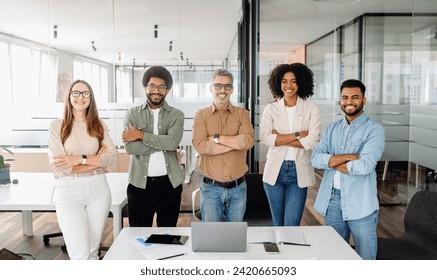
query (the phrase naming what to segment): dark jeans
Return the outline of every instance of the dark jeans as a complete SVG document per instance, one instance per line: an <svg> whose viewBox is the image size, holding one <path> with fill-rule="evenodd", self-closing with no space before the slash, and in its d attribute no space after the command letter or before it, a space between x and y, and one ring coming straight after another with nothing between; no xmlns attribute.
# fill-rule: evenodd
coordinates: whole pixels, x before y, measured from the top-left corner
<svg viewBox="0 0 437 280"><path fill-rule="evenodd" d="M176 227L178 218L181 201L182 185L175 188L172 185L167 175L163 176L155 177L148 177L147 180L146 189L138 188L130 184L128 186L127 191L129 218L129 223L130 227L152 227L154 214L157 213L157 223L158 227Z"/></svg>

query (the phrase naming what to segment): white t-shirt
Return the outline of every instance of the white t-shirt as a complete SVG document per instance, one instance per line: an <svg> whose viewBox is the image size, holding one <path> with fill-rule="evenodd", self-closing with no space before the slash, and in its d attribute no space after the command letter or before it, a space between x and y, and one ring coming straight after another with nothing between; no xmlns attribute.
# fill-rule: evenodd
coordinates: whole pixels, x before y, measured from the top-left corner
<svg viewBox="0 0 437 280"><path fill-rule="evenodd" d="M164 154L162 151L158 151L151 154L149 159L149 163L148 176L153 177L162 176L167 175L167 171L166 166ZM154 128L153 133L158 136L158 120L159 116L160 108L157 109L150 109L153 113L153 119L154 123L153 126Z"/></svg>
<svg viewBox="0 0 437 280"><path fill-rule="evenodd" d="M290 131L292 131L292 126L295 114L296 108L296 106L292 106L294 107L286 107L286 109L288 121ZM290 160L295 161L296 159L296 157L297 149L293 147L289 147L286 155L285 160Z"/></svg>

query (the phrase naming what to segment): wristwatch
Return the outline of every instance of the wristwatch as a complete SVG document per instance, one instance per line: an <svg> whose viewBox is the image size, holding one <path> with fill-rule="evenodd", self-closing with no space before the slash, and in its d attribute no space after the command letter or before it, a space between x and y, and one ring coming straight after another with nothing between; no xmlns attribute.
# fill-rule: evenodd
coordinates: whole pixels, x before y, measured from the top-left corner
<svg viewBox="0 0 437 280"><path fill-rule="evenodd" d="M87 160L87 155L82 155L82 160L81 164L84 164L82 165L86 164Z"/></svg>
<svg viewBox="0 0 437 280"><path fill-rule="evenodd" d="M214 134L213 137L214 142L218 144L219 142L219 134Z"/></svg>
<svg viewBox="0 0 437 280"><path fill-rule="evenodd" d="M295 132L295 138L299 140L301 137L300 136L300 132Z"/></svg>

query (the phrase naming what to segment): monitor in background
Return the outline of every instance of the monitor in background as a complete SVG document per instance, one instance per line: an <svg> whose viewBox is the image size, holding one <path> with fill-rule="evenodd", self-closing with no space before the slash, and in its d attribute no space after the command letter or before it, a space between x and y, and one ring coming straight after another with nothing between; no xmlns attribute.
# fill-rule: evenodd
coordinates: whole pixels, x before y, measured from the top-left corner
<svg viewBox="0 0 437 280"><path fill-rule="evenodd" d="M247 243L247 222L191 222L191 230L192 250L195 252L245 252Z"/></svg>

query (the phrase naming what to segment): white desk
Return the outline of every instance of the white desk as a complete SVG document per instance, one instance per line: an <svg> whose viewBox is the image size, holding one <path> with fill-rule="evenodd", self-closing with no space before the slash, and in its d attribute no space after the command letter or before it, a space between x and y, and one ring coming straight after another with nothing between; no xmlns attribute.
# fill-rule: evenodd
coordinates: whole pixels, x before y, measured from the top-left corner
<svg viewBox="0 0 437 280"><path fill-rule="evenodd" d="M55 205L51 202L54 184L55 180L52 173L11 173L11 180L16 179L20 180L18 184L12 184L0 185L0 210L9 211L22 211L22 219L23 235L33 236L32 215L32 211L46 211L55 210ZM106 174L111 191L112 199L112 204L109 211L113 214L113 226L114 238L118 235L122 227L122 209L127 202L127 195L126 191L128 183L127 173L108 173Z"/></svg>
<svg viewBox="0 0 437 280"><path fill-rule="evenodd" d="M339 236L332 227L326 226L304 226L300 227L286 227L292 230L303 232L306 242L311 245L310 247L279 244L280 254L266 254L262 244L247 244L247 252L239 253L197 253L197 255L204 259L246 259L250 260L269 259L275 260L282 259L301 259L344 260L357 260L361 259L357 253ZM131 240L140 237L148 236L153 233L162 233L167 230L170 230L172 234L187 235L191 234L191 227L163 228L140 228L126 227L121 231L104 257L104 260L137 260L146 259L139 248L133 245ZM263 229L273 229L276 227L248 227L248 235L252 230ZM191 251L191 238L189 238L185 244ZM171 260L183 259L188 257L183 255L182 257L174 258Z"/></svg>

